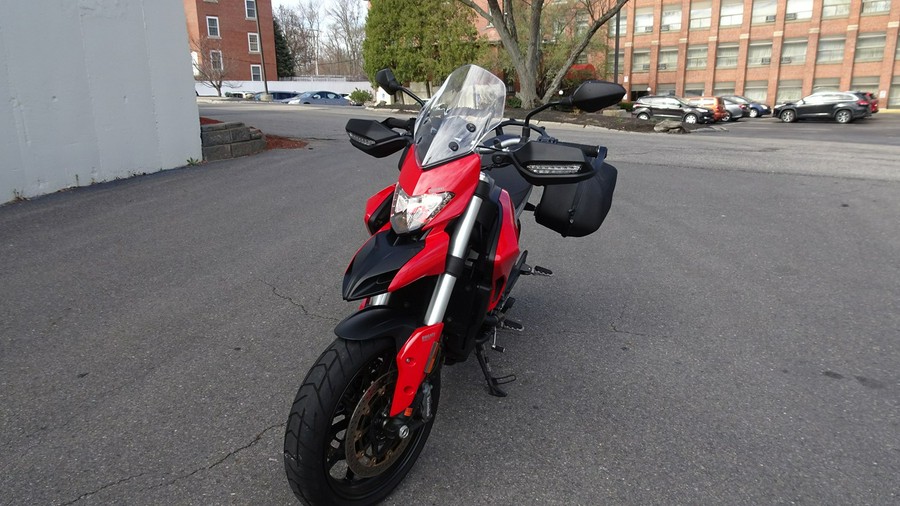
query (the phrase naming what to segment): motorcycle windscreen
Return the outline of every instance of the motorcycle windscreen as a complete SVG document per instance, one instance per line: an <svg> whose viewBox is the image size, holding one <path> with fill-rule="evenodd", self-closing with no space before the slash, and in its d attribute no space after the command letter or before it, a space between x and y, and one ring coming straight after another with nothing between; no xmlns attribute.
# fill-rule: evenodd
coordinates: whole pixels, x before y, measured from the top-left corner
<svg viewBox="0 0 900 506"><path fill-rule="evenodd" d="M475 65L466 65L457 69L449 75L439 90L426 104L417 117L413 135L417 160L422 168L427 169L447 161L472 153L478 144L503 118L506 95L506 86L501 79L488 71Z"/></svg>

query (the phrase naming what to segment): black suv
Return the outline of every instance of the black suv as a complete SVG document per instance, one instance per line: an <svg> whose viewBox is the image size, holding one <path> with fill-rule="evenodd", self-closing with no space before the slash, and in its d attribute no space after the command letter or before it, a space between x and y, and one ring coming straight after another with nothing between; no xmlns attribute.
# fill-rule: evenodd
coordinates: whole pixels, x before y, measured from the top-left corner
<svg viewBox="0 0 900 506"><path fill-rule="evenodd" d="M870 113L870 103L862 97L850 92L825 91L814 93L796 102L789 102L776 106L773 111L773 116L786 123L794 122L799 119L817 118L826 119L832 119L840 123L848 123L856 119L867 117Z"/></svg>
<svg viewBox="0 0 900 506"><path fill-rule="evenodd" d="M644 120L655 118L675 119L689 124L700 123L714 123L714 118L712 110L692 106L680 98L673 96L645 96L640 98L634 103L632 114L636 118Z"/></svg>

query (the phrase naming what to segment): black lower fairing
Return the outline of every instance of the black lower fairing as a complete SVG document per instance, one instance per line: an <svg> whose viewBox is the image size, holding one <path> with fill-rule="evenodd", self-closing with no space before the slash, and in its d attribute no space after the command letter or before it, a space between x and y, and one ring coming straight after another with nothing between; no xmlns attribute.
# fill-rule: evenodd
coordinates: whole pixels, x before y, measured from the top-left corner
<svg viewBox="0 0 900 506"><path fill-rule="evenodd" d="M399 236L391 230L387 230L374 234L359 251L346 271L343 282L342 293L345 300L357 300L387 292L389 285L397 273L403 266L425 248L425 241L403 236Z"/></svg>

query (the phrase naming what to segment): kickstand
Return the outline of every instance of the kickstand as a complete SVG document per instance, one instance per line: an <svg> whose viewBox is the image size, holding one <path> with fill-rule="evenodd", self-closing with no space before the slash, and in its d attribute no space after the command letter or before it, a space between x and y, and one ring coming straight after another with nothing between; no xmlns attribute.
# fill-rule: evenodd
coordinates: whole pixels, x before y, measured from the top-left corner
<svg viewBox="0 0 900 506"><path fill-rule="evenodd" d="M489 360L485 354L483 343L476 343L475 351L476 357L487 382L489 394L496 397L506 397L507 393L498 386L516 380L515 375L509 375L497 378L493 376L489 362Z"/></svg>

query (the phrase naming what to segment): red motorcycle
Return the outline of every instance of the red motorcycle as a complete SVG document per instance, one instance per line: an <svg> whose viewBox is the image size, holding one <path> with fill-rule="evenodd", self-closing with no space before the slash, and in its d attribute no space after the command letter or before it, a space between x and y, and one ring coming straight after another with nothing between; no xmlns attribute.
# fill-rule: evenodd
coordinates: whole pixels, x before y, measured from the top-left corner
<svg viewBox="0 0 900 506"><path fill-rule="evenodd" d="M551 275L551 270L526 264L527 251L520 249L520 215L532 210L538 223L566 236L584 236L597 230L610 209L617 171L604 161L606 148L559 141L529 122L535 114L553 105L574 106L590 113L619 102L626 91L616 83L586 81L569 97L531 110L523 120L503 120L507 88L503 81L482 68L468 64L453 72L427 104L400 85L388 68L379 72L375 80L389 93L404 92L424 106L414 120L349 120L345 128L353 146L378 159L402 150L399 180L374 195L366 203L365 222L371 236L353 259L343 278L343 299L362 301L359 310L335 326L336 340L321 354L306 376L296 396L287 422L283 460L291 487L298 499L313 505L369 505L384 499L411 469L429 436L440 399L442 367L466 360L474 352L492 395L506 396L500 385L516 378L493 376L485 349L503 350L495 343L498 328L521 330L524 326L506 317L516 300L509 295L521 275ZM538 205L528 203L534 186L544 186Z"/></svg>

